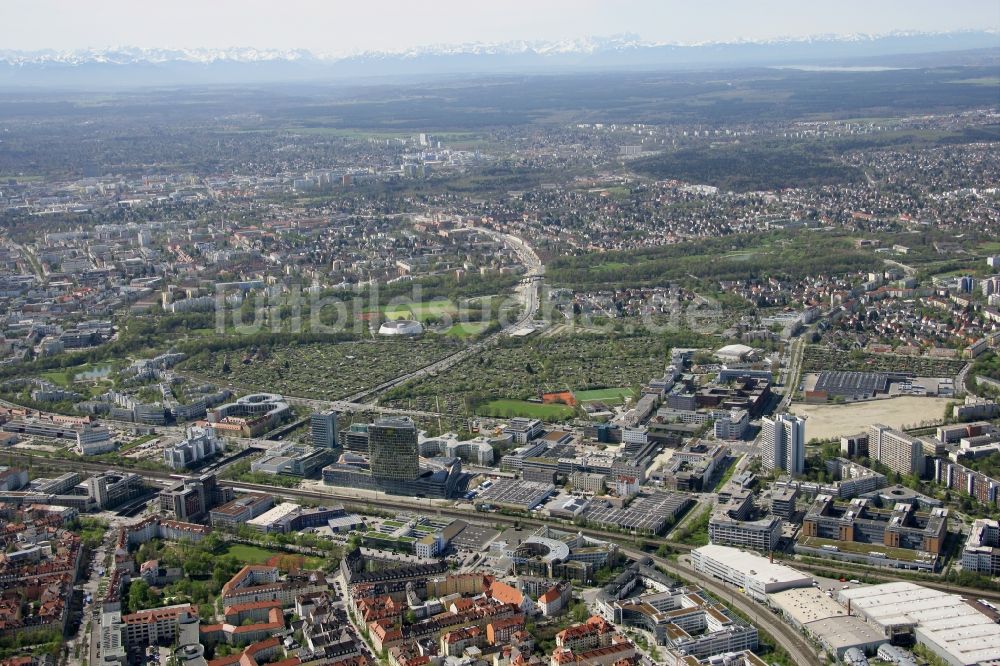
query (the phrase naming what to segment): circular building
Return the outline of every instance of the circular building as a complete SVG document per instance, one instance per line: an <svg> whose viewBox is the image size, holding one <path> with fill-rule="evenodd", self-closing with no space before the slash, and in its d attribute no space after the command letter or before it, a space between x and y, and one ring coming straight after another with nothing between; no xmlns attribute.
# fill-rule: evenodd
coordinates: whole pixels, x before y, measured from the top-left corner
<svg viewBox="0 0 1000 666"><path fill-rule="evenodd" d="M422 334L423 330L423 326L417 320L403 320L387 321L381 324L379 331L379 335L386 336L416 336Z"/></svg>

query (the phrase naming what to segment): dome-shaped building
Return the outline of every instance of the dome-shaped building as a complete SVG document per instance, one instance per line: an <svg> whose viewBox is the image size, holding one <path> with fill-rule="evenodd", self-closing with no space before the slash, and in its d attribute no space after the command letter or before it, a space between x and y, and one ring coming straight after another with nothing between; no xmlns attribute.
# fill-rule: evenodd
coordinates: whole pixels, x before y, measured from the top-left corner
<svg viewBox="0 0 1000 666"><path fill-rule="evenodd" d="M423 326L417 320L403 320L386 321L379 327L379 335L386 336L416 336L422 334L423 330Z"/></svg>

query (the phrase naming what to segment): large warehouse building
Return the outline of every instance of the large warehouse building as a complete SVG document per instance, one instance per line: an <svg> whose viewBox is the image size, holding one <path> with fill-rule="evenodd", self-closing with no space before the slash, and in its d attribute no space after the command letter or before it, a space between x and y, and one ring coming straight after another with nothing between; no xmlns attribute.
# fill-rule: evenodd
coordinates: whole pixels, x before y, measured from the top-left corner
<svg viewBox="0 0 1000 666"><path fill-rule="evenodd" d="M879 647L889 641L882 632L872 625L853 615L848 615L846 608L827 596L823 591L814 587L787 590L769 595L769 604L780 611L787 620L797 627L804 630L823 646L824 650L836 656L838 660L844 660L845 655L853 649L866 654L874 654Z"/></svg>
<svg viewBox="0 0 1000 666"><path fill-rule="evenodd" d="M912 636L917 642L927 647L945 662L953 666L964 666L1000 660L1000 627L993 618L978 609L974 600L966 600L956 595L907 582L894 582L839 591L838 597L843 604L850 602L852 611L880 630L888 638Z"/></svg>

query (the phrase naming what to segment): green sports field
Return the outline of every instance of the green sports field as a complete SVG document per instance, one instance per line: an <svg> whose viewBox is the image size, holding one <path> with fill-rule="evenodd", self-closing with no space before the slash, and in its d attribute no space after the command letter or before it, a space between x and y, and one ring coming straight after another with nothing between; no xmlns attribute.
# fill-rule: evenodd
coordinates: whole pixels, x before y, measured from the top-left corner
<svg viewBox="0 0 1000 666"><path fill-rule="evenodd" d="M625 387L620 388L610 388L579 391L574 392L576 399L580 402L587 402L596 401L620 403L629 397L633 397L634 393L633 389Z"/></svg>
<svg viewBox="0 0 1000 666"><path fill-rule="evenodd" d="M419 321L424 321L430 318L440 319L445 316L455 316L459 311L453 302L446 300L440 300L421 303L408 303L388 305L382 308L382 313L389 319L415 319Z"/></svg>
<svg viewBox="0 0 1000 666"><path fill-rule="evenodd" d="M541 419L547 421L561 421L571 418L575 413L574 408L560 404L546 404L507 399L498 399L480 406L476 411L482 415L503 418L520 417Z"/></svg>
<svg viewBox="0 0 1000 666"><path fill-rule="evenodd" d="M447 331L447 335L460 338L468 338L480 335L488 326L488 322L467 322L463 323L458 323L454 325Z"/></svg>

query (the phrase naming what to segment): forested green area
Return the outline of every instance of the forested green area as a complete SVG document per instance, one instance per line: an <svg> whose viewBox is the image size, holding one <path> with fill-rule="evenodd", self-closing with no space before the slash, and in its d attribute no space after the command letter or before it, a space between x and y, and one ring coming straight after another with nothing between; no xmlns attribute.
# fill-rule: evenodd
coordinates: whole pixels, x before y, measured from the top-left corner
<svg viewBox="0 0 1000 666"><path fill-rule="evenodd" d="M654 156L631 163L632 168L639 173L657 179L673 179L716 186L723 190L740 192L818 186L859 182L865 177L859 168L840 163L829 157L817 153L814 147L810 150L791 148L728 146L684 149Z"/></svg>
<svg viewBox="0 0 1000 666"><path fill-rule="evenodd" d="M814 274L819 266L825 274L832 275L873 268L880 262L872 253L855 248L852 238L842 234L816 231L800 233L792 238L780 232L756 235L743 235L651 248L587 254L557 258L547 265L547 278L551 284L582 290L656 285L702 279L715 281L765 279L772 277L797 280Z"/></svg>

